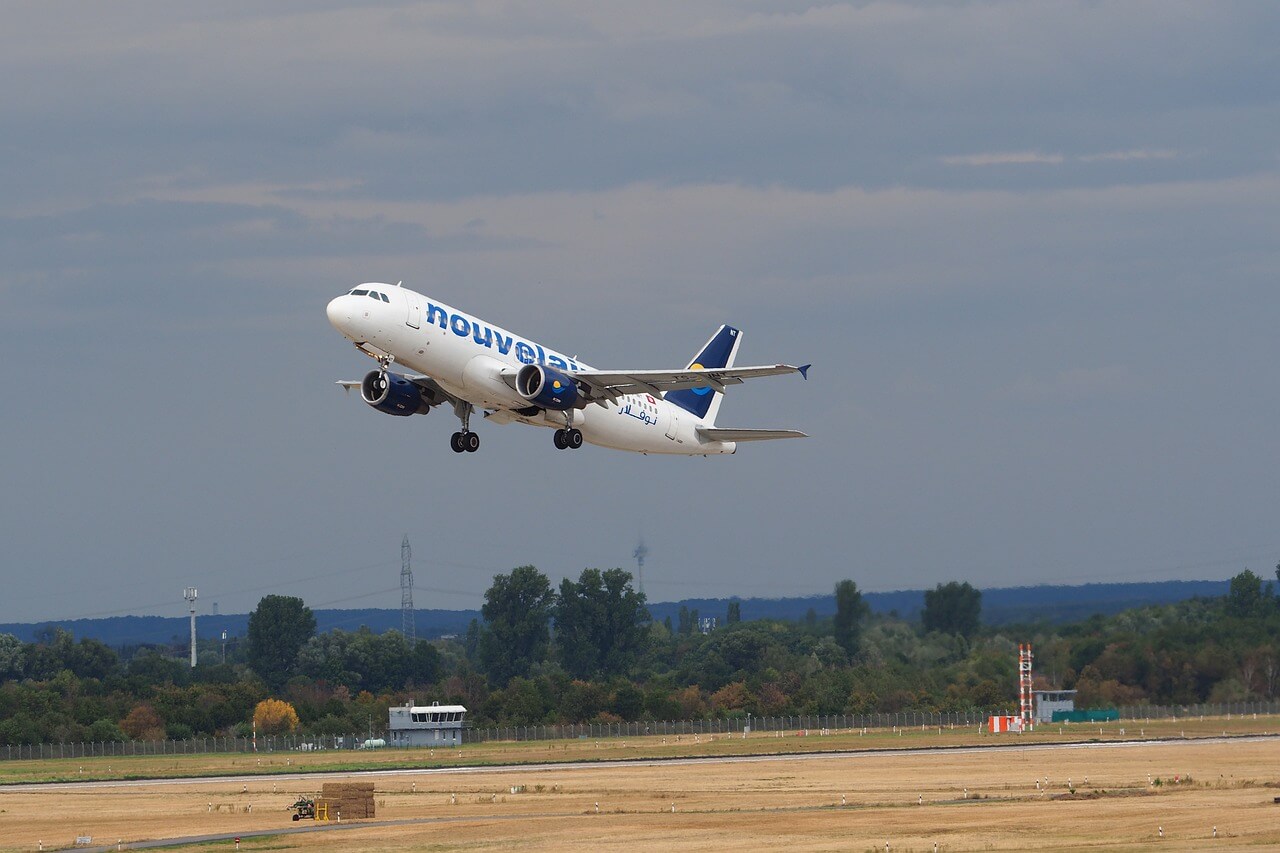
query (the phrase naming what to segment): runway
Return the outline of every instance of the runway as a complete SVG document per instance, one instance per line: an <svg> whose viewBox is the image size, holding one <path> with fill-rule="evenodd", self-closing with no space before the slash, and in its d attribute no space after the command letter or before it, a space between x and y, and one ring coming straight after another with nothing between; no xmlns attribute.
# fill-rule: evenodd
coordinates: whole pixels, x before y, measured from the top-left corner
<svg viewBox="0 0 1280 853"><path fill-rule="evenodd" d="M46 783L23 783L0 787L0 796L7 792L25 792L167 786L285 781L351 779L370 777L400 777L446 775L473 775L604 769L668 767L834 759L851 760L877 758L940 755L955 756L993 753L1029 753L1046 751L1139 748L1159 745L1273 742L1280 736L1276 734L1217 737L1145 739L1108 742L1087 742L875 749L825 751L801 753L563 762L349 771L319 771L307 773L274 773Z"/></svg>

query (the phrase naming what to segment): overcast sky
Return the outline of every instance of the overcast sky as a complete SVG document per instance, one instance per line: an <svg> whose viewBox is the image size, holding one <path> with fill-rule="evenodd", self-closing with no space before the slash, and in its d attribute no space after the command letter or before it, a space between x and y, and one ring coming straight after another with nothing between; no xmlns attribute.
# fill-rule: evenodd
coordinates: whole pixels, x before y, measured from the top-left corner
<svg viewBox="0 0 1280 853"><path fill-rule="evenodd" d="M312 607L399 607L400 537L411 537L418 607L477 608L494 574L531 562L557 581L586 567L628 567L640 534L650 549L644 584L650 599L825 594L843 577L876 592L965 579L979 586L1229 577L1247 566L1269 577L1280 556L1280 5L1230 2L556 2L33 2L8 3L0 40L0 352L9 389L1 410L0 622L185 612L184 586L200 588L199 611L246 612L266 593L300 594ZM446 409L406 420L377 413L333 385L371 367L325 320L326 301L360 281L398 282L603 368L680 368L722 321L745 330L739 363L814 362L810 380L772 377L730 390L720 425L804 428L812 439L743 446L734 457L687 459L553 449L550 431L479 423L481 452L455 456L447 443L458 422Z"/></svg>

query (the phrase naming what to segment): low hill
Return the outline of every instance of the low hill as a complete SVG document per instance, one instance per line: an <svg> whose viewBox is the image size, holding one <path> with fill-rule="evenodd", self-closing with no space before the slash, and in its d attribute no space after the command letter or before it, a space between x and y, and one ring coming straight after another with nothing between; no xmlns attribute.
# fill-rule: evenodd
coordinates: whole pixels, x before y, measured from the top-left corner
<svg viewBox="0 0 1280 853"><path fill-rule="evenodd" d="M1020 622L1043 621L1060 624L1147 605L1171 603L1197 597L1221 597L1228 593L1229 580L1091 584L1079 586L1046 585L982 590L982 623L996 626ZM11 633L24 642L33 642L40 631L56 626L72 632L78 638L93 638L115 647L145 644L186 644L189 630L188 617L124 616L35 623L0 623L0 633ZM701 599L650 603L649 610L655 620L678 622L680 609L697 610L699 617L715 617L723 623L730 600L738 600L743 621L767 618L799 621L812 609L818 618L827 618L835 613L834 595L791 598ZM353 631L365 626L378 633L402 627L399 609L320 610L315 611L318 632L339 629ZM478 610L415 610L415 631L421 639L463 634L471 620L481 617ZM924 590L864 593L864 598L874 613L897 613L904 618L916 619L923 606ZM198 615L197 634L203 640L217 640L225 629L228 637L243 637L247 631L248 614Z"/></svg>
<svg viewBox="0 0 1280 853"><path fill-rule="evenodd" d="M1094 614L1111 614L1141 606L1171 603L1197 597L1219 597L1228 594L1229 581L1175 581L1140 583L1109 583L1074 586L1054 585L982 589L982 622L987 625L1000 625L1041 620L1059 624L1082 620ZM739 600L742 620L766 618L802 620L811 607L818 618L828 618L835 613L834 595L776 599L688 599L676 602L653 603L648 606L655 620L661 621L668 617L676 624L681 607L698 611L699 618L714 616L723 623L729 600ZM917 620L924 604L924 590L863 593L863 597L874 613L895 613L904 618Z"/></svg>

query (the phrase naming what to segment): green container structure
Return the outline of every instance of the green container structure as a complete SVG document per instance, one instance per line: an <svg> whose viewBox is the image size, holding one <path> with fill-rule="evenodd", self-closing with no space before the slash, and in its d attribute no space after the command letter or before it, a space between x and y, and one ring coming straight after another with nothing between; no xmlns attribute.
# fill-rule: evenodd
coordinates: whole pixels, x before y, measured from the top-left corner
<svg viewBox="0 0 1280 853"><path fill-rule="evenodd" d="M1089 723L1118 721L1120 717L1118 709L1112 708L1110 709L1098 709L1063 711L1054 711L1051 722L1084 722Z"/></svg>

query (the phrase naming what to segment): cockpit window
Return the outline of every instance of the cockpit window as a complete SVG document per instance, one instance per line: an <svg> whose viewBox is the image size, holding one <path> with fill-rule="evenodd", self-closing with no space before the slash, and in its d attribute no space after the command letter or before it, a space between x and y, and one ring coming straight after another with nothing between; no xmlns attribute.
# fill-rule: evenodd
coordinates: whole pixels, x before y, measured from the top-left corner
<svg viewBox="0 0 1280 853"><path fill-rule="evenodd" d="M383 293L379 293L380 298L381 296L382 301L389 304L390 301L388 296L387 295Z"/></svg>
<svg viewBox="0 0 1280 853"><path fill-rule="evenodd" d="M360 296L365 295L369 292L367 290L355 289L350 292L350 295Z"/></svg>

